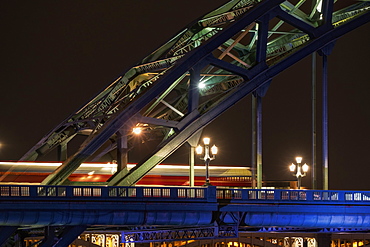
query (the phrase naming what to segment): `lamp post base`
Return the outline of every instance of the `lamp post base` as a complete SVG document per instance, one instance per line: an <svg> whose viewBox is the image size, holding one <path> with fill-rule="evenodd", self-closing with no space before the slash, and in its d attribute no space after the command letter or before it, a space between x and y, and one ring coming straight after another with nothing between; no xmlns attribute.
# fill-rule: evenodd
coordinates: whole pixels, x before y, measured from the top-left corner
<svg viewBox="0 0 370 247"><path fill-rule="evenodd" d="M214 186L209 182L211 181L206 181L205 184L202 185L205 187L210 186Z"/></svg>

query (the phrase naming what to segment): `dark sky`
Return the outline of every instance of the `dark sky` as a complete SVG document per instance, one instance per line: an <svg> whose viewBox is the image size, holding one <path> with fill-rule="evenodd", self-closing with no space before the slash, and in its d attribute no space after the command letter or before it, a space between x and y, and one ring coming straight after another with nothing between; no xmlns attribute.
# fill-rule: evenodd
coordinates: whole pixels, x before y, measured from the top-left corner
<svg viewBox="0 0 370 247"><path fill-rule="evenodd" d="M0 41L1 57L0 137L0 160L17 160L47 133L99 92L112 81L178 32L190 22L226 2L222 0L198 0L176 1L171 0L105 1L0 1L0 26L2 33ZM370 23L354 30L338 40L329 59L329 189L370 190L370 162L367 156L370 149L370 96L369 63ZM293 179L287 168L297 154L303 156L305 162L311 164L311 59L307 58L275 77L263 101L263 166L265 179L274 180ZM220 154L212 164L250 166L250 97L247 97L208 126L204 131L220 149ZM318 57L318 137L318 170L321 165L321 108L320 57ZM181 148L168 162L185 162L188 156L186 148ZM310 177L303 178L303 186L310 186Z"/></svg>

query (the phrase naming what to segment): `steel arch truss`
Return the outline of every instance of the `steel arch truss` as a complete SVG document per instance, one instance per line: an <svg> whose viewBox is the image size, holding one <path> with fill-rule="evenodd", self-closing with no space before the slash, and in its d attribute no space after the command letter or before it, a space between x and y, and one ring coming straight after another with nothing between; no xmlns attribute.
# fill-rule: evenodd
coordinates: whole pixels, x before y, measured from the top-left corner
<svg viewBox="0 0 370 247"><path fill-rule="evenodd" d="M116 148L118 133L126 137L130 146L130 134L128 130L135 126L146 128L150 135L161 140L148 157L144 159L134 168L129 171L125 169L118 173L109 181L108 185L133 185L151 169L164 160L214 119L247 95L253 92L263 95L272 79L285 69L314 52L332 45L335 40L355 28L368 22L370 18L370 3L364 2L345 7L338 11L333 11L333 0L324 1L320 12L315 8L307 13L302 8L303 1L296 3L280 0L233 0L197 20L187 27L165 44L142 60L138 65L130 69L116 80L78 111L70 116L46 136L24 156L21 160L33 160L48 153L58 147L63 151L68 142L78 135L85 135L86 139L75 154L67 158L62 165L45 180L42 184L55 185L63 184L67 179L79 166L84 160L96 160Z"/></svg>

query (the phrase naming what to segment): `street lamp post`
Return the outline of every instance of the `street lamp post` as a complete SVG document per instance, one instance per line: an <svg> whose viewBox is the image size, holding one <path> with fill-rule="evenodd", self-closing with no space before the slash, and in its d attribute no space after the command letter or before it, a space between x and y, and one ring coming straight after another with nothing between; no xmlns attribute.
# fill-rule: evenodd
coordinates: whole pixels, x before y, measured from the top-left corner
<svg viewBox="0 0 370 247"><path fill-rule="evenodd" d="M215 159L215 155L217 154L218 150L218 149L214 144L211 148L209 147L210 143L210 138L203 138L204 148L204 157L201 157L200 159L205 161L206 173L206 180L204 186L208 186L211 185L209 175L209 165L210 161ZM203 151L203 147L200 145L196 148L196 152L198 155L202 155Z"/></svg>
<svg viewBox="0 0 370 247"><path fill-rule="evenodd" d="M301 178L304 177L305 177L309 167L308 166L306 163L302 166L301 167L302 157L296 157L296 161L297 165L296 166L293 162L290 166L290 170L297 179L298 185L298 189L302 188L301 187Z"/></svg>

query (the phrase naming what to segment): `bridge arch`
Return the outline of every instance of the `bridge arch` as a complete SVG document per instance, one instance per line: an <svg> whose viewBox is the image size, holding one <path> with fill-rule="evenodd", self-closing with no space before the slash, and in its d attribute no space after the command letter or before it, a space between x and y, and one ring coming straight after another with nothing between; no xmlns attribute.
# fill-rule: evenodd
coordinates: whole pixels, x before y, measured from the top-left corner
<svg viewBox="0 0 370 247"><path fill-rule="evenodd" d="M368 22L368 2L345 7L339 11L333 11L332 1L328 1L321 15L324 19L314 19L316 9L307 16L297 6L279 1L239 1L233 0L201 17L181 31L161 47L146 57L119 77L97 96L53 130L23 156L21 160L30 160L38 158L54 149L59 148L61 152L65 152L65 146L77 135L86 135L86 139L77 152L67 158L61 166L42 183L48 185L60 185L66 182L69 175L86 159L95 160L116 149L118 144L120 171L108 183L108 185L132 185L157 164L162 162L224 112L253 91L257 96L263 96L273 78L287 68L311 54L317 51L327 52L335 40L355 28ZM127 170L124 163L130 134L124 131L130 129L134 124L143 127L155 136L160 136L161 141L135 169ZM207 85L202 89L197 88L200 80ZM278 31L282 22L286 26L286 30ZM278 23L271 29L270 24Z"/></svg>

